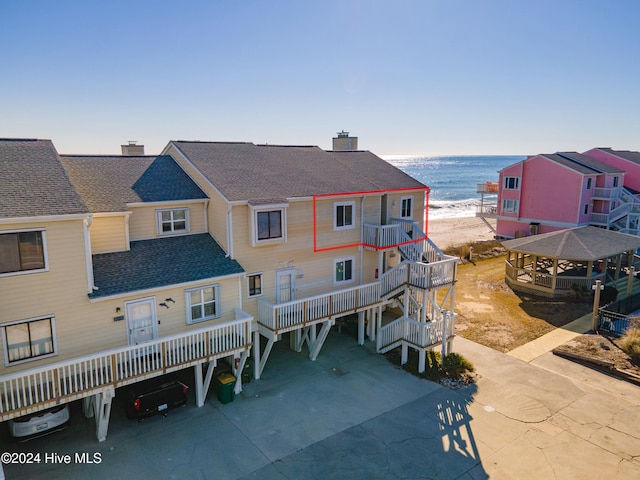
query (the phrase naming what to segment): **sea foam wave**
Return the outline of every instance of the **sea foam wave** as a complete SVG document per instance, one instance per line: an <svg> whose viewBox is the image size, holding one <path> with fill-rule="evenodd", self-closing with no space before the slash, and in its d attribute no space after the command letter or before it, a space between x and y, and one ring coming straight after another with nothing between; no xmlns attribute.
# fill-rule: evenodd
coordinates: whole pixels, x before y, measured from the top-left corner
<svg viewBox="0 0 640 480"><path fill-rule="evenodd" d="M460 217L474 217L476 212L476 207L480 205L480 201L477 199L466 199L455 201L441 200L429 201L429 219Z"/></svg>

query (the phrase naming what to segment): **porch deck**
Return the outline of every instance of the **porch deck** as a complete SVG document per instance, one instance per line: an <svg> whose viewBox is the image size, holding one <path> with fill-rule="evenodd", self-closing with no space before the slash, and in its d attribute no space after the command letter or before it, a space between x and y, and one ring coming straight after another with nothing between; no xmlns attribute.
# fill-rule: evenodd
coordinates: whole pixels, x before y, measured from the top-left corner
<svg viewBox="0 0 640 480"><path fill-rule="evenodd" d="M105 389L119 387L238 353L248 351L251 347L251 327L252 317L238 310L234 321L181 334L165 337L140 345L119 348L35 368L0 377L0 421L4 421L57 405L88 397Z"/></svg>

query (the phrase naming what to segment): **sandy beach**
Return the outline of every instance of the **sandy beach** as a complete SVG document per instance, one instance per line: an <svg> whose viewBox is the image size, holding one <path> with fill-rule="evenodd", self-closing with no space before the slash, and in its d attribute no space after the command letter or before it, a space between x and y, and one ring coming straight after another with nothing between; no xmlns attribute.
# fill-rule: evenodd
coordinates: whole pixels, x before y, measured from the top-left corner
<svg viewBox="0 0 640 480"><path fill-rule="evenodd" d="M441 249L462 245L478 241L493 240L495 234L484 222L481 218L473 217L455 217L457 218L431 219L428 220L428 237ZM495 228L496 223L495 219L489 219L490 224Z"/></svg>

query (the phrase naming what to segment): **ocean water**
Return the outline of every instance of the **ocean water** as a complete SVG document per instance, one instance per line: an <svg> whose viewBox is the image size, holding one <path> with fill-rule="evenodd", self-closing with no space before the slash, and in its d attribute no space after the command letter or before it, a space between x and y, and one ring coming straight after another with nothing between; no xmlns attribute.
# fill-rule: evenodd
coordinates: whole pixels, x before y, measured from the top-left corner
<svg viewBox="0 0 640 480"><path fill-rule="evenodd" d="M430 187L429 206L429 218L474 217L476 206L480 204L480 196L477 192L477 184L489 181L497 182L498 178L498 171L510 165L526 158L525 156L383 156L385 160ZM495 201L496 197L485 196L485 201Z"/></svg>

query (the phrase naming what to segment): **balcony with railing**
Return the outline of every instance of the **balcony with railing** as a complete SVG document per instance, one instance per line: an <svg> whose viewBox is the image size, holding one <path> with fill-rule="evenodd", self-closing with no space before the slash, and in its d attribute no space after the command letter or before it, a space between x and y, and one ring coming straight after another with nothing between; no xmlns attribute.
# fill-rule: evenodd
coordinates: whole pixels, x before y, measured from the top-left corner
<svg viewBox="0 0 640 480"><path fill-rule="evenodd" d="M139 345L123 347L46 365L0 377L0 422L55 405L90 396L108 387L115 388L248 350L251 348L251 323L253 318L240 310L236 310L236 320L213 326L161 338Z"/></svg>
<svg viewBox="0 0 640 480"><path fill-rule="evenodd" d="M499 186L498 182L494 182L488 181L487 182L479 183L477 185L477 193L484 194L497 194L498 192Z"/></svg>
<svg viewBox="0 0 640 480"><path fill-rule="evenodd" d="M592 199L603 200L612 200L620 197L622 192L622 188L618 187L612 188L593 188Z"/></svg>
<svg viewBox="0 0 640 480"><path fill-rule="evenodd" d="M282 303L273 304L263 299L258 299L258 325L274 334L279 334L302 328L322 322L328 319L335 318L371 308L381 303L380 286L379 281L358 286Z"/></svg>

